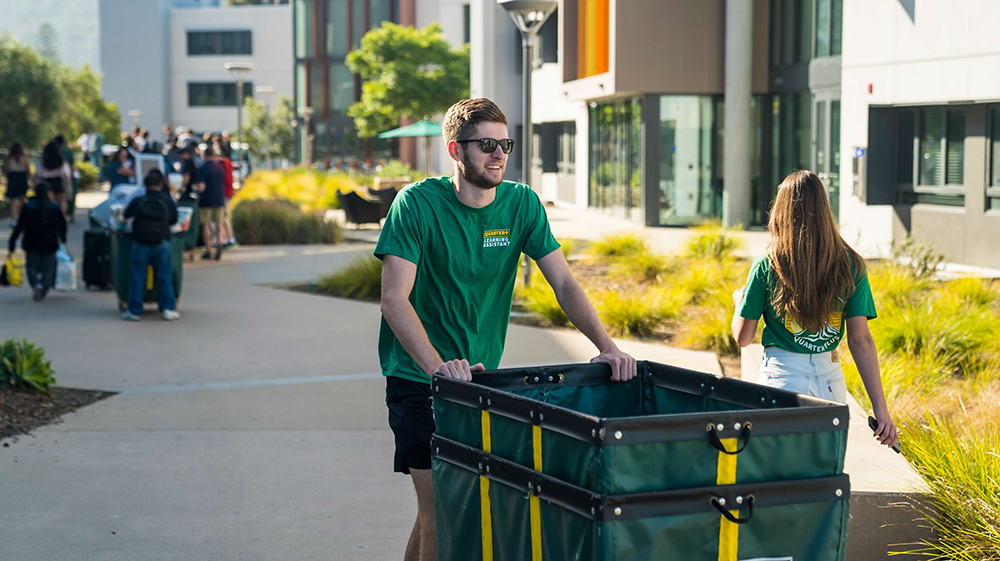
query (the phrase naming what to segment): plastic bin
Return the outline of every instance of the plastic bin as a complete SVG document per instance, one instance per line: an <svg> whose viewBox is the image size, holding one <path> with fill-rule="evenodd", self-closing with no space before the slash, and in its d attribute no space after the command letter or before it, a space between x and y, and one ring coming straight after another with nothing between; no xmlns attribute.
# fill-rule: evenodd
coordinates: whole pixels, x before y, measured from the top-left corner
<svg viewBox="0 0 1000 561"><path fill-rule="evenodd" d="M129 234L117 231L112 234L111 255L111 267L113 282L117 295L119 309L124 311L128 298L129 282L129 258L133 242ZM182 291L184 236L171 236L169 241L172 270L172 280L175 297L179 300ZM151 287L147 284L143 299L144 302L157 302L159 286L153 282ZM147 279L152 279L152 268L148 266Z"/></svg>

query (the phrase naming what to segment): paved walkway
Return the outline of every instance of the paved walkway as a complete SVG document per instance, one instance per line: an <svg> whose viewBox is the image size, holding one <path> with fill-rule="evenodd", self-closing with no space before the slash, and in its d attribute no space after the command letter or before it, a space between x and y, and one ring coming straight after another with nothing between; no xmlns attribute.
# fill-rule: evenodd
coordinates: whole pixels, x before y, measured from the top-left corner
<svg viewBox="0 0 1000 561"><path fill-rule="evenodd" d="M27 289L0 289L0 340L21 336L44 346L62 386L116 390L121 394L67 416L61 424L46 427L0 450L0 559L170 560L181 559L244 560L307 559L380 560L400 558L415 514L415 501L409 479L391 472L392 437L387 428L383 381L378 372L376 345L380 313L377 305L280 290L266 284L304 282L372 250L369 244L334 247L243 248L226 253L222 262L199 262L185 267L180 322L166 323L150 311L139 324L120 321L113 292L52 293L43 303L32 303ZM596 353L580 334L511 325L503 366L585 362ZM624 341L621 346L638 357L719 373L714 355ZM71 228L69 249L80 257L85 217ZM0 244L8 240L7 220L0 221Z"/></svg>

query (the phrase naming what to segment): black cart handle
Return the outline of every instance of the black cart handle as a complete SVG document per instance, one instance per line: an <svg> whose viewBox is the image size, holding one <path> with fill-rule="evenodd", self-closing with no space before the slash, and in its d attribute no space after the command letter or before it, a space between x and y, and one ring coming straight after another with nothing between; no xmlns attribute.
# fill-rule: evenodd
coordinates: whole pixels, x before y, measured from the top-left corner
<svg viewBox="0 0 1000 561"><path fill-rule="evenodd" d="M753 508L754 498L752 494L746 498L746 503L748 510L748 516L745 518L736 518L721 504L718 498L713 497L711 500L711 504L729 521L736 524L746 524L752 519L753 513Z"/></svg>
<svg viewBox="0 0 1000 561"><path fill-rule="evenodd" d="M729 455L734 455L738 454L744 450L749 442L751 437L751 423L747 422L742 429L741 438L744 439L743 445L735 451L731 452L726 449L718 435L718 428L713 424L708 425L707 430L711 444L715 448L719 451Z"/></svg>

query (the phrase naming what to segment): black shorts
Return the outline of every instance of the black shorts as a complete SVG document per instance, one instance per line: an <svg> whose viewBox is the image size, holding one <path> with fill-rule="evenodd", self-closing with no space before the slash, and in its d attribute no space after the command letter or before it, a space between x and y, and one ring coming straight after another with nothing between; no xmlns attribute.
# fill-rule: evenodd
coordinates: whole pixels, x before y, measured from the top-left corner
<svg viewBox="0 0 1000 561"><path fill-rule="evenodd" d="M434 423L430 383L417 382L389 375L386 379L386 403L388 407L388 421L395 438L394 472L409 474L411 469L431 469L430 443L434 430Z"/></svg>
<svg viewBox="0 0 1000 561"><path fill-rule="evenodd" d="M52 177L44 179L47 185L50 193L55 194L60 194L65 192L65 185L64 181L62 177Z"/></svg>

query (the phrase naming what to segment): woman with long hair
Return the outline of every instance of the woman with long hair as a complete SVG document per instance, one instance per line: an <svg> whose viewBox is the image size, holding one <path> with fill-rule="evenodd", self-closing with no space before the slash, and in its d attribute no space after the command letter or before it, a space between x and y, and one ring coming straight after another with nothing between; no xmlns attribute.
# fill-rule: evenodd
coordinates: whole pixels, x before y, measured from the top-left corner
<svg viewBox="0 0 1000 561"><path fill-rule="evenodd" d="M11 226L15 227L21 210L26 200L26 194L29 187L30 162L20 143L15 142L11 147L9 152L2 165L7 182L5 197L11 204L10 210Z"/></svg>
<svg viewBox="0 0 1000 561"><path fill-rule="evenodd" d="M67 209L66 188L71 178L71 170L58 146L54 141L50 141L44 146L39 166L36 175L36 183L45 183L52 198L59 207L64 215Z"/></svg>
<svg viewBox="0 0 1000 561"><path fill-rule="evenodd" d="M29 287L33 289L33 300L41 301L54 284L56 268L56 256L60 243L66 243L67 224L64 215L56 204L49 199L47 183L42 182L35 185L35 196L28 200L24 207L17 225L14 229L8 242L8 254L15 252L17 238L24 234L22 246L26 254L26 270Z"/></svg>
<svg viewBox="0 0 1000 561"><path fill-rule="evenodd" d="M846 328L848 345L865 386L878 422L875 435L882 444L891 447L898 440L897 431L888 410L882 386L876 346L866 323L877 316L864 261L840 236L822 182L811 171L794 171L779 186L768 224L771 239L767 254L754 261L745 286L733 292L735 311L731 331L742 348L753 342L759 319L764 316L762 340L765 350L759 376L762 384L843 403L848 399L837 349Z"/></svg>
<svg viewBox="0 0 1000 561"><path fill-rule="evenodd" d="M119 147L114 156L109 168L109 179L112 189L117 185L130 183L131 179L135 176L135 172L130 163L128 150L124 147Z"/></svg>

